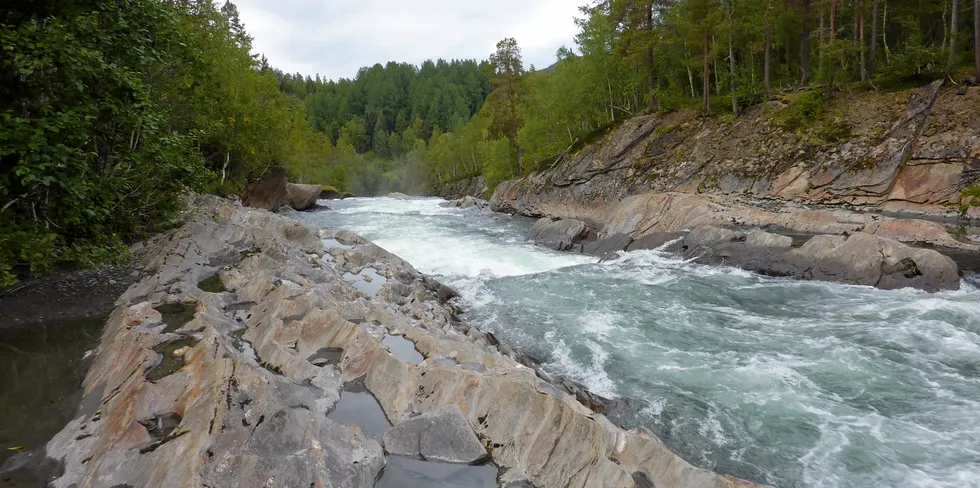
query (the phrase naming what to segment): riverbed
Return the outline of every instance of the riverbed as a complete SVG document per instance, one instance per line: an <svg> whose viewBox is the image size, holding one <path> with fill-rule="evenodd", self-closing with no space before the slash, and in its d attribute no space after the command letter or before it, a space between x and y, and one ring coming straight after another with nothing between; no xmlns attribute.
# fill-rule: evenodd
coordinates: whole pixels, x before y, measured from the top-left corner
<svg viewBox="0 0 980 488"><path fill-rule="evenodd" d="M461 292L460 305L471 323L544 359L548 371L580 381L600 395L631 400L622 420L628 426L646 426L690 462L736 476L781 487L980 487L980 426L975 420L980 409L980 291L967 282L960 291L932 294L911 290L885 291L874 288L770 278L731 268L696 265L656 251L633 252L603 263L590 256L554 252L534 246L523 238L533 221L472 209L441 208L439 199L373 198L323 202L334 209L296 216L319 227L351 229L412 263L420 271L436 275Z"/></svg>

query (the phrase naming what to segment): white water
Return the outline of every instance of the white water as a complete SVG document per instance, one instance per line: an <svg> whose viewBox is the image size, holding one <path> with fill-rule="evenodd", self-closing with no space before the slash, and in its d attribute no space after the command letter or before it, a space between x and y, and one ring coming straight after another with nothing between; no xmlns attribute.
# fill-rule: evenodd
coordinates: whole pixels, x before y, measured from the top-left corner
<svg viewBox="0 0 980 488"><path fill-rule="evenodd" d="M584 256L551 252L528 244L523 237L531 222L473 210L439 208L437 199L398 199L379 198L324 202L336 210L303 215L316 225L354 230L460 290L468 320L548 359L548 369L583 382L598 394L638 400L624 420L651 428L673 449L695 464L759 482L788 487L980 487L980 292L968 285L962 291L932 295L911 290L883 291L865 287L765 278L737 269L695 265L652 251L632 253L605 264Z"/></svg>

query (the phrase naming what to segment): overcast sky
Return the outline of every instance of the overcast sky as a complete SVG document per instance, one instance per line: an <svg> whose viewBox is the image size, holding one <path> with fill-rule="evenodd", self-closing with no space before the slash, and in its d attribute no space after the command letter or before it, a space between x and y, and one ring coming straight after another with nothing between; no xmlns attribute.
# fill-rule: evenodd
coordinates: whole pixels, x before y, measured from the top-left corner
<svg viewBox="0 0 980 488"><path fill-rule="evenodd" d="M391 61L418 64L427 59L487 59L498 41L513 36L522 48L525 64L544 68L554 63L556 50L563 45L571 46L577 30L574 22L579 6L589 0L233 0L239 9L242 22L253 37L254 50L267 56L271 65L288 72L322 76L330 79L354 77L360 67Z"/></svg>

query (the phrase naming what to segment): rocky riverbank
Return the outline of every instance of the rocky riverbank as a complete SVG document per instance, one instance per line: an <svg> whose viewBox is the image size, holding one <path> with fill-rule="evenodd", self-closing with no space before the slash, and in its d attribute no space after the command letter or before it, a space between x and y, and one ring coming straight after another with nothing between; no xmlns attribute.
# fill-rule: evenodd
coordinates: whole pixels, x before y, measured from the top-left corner
<svg viewBox="0 0 980 488"><path fill-rule="evenodd" d="M546 170L500 184L490 202L494 211L582 222L589 229L575 239L613 239L601 246L605 250L625 249L643 240L664 243L656 234L715 228L733 230L735 242L701 246L700 259L706 262L724 262L772 274L894 287L902 284L882 277L902 272L921 282L904 284L933 291L958 287L957 272L976 271L980 262L980 237L975 227L980 211L969 190L980 185L980 124L974 108L980 105L980 87L956 90L937 82L916 91L841 95L825 111L837 118L811 121L810 129L786 130L785 119L794 109L790 100L778 100L754 107L733 122L697 118L685 112L637 117L627 121L600 140L559 161ZM786 252L777 250L778 258L760 260L760 250L740 245L747 233L758 229L795 238L820 237L795 253L808 259L787 264ZM917 274L930 266L918 262L935 264L937 279L923 284ZM906 246L933 249L955 260L955 266L931 253L906 250ZM833 262L833 272L814 272L812 264ZM825 130L831 126L848 129L829 139ZM855 268L873 269L869 275ZM881 253L901 249L891 256Z"/></svg>
<svg viewBox="0 0 980 488"><path fill-rule="evenodd" d="M622 430L606 417L613 405L568 382L548 381L525 356L461 321L450 302L454 292L395 256L353 234L342 231L319 231L284 217L212 197L199 197L186 226L148 241L141 250L144 266L152 273L125 292L109 320L84 385L84 397L78 415L38 454L18 456L4 466L5 477L47 465L55 476L53 487L141 486L371 487L379 475L387 487L406 465L417 462L425 472L428 462L490 462L500 486L717 487L755 486L750 483L694 467L667 450L655 437L642 430Z"/></svg>

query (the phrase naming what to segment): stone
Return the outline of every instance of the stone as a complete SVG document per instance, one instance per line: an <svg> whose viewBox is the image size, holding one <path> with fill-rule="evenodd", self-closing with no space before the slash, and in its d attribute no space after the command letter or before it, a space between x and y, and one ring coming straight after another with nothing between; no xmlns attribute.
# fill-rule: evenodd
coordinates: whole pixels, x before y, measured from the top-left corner
<svg viewBox="0 0 980 488"><path fill-rule="evenodd" d="M565 251L570 250L590 237L591 232L589 226L582 221L571 219L553 220L549 218L542 218L536 222L527 235L528 239L540 245L559 251Z"/></svg>
<svg viewBox="0 0 980 488"><path fill-rule="evenodd" d="M671 242L684 238L684 233L680 232L654 232L635 239L627 248L628 251L645 250L654 250L659 249Z"/></svg>
<svg viewBox="0 0 980 488"><path fill-rule="evenodd" d="M590 254L598 256L603 259L608 259L615 258L620 251L625 251L634 240L629 235L623 234L616 234L611 236L584 244L582 252L586 254Z"/></svg>
<svg viewBox="0 0 980 488"><path fill-rule="evenodd" d="M459 199L440 203L440 207L451 208L467 208L490 209L490 204L488 201L479 199L468 195Z"/></svg>
<svg viewBox="0 0 980 488"><path fill-rule="evenodd" d="M320 194L319 199L324 200L329 200L342 199L343 195L340 191L333 187L323 186Z"/></svg>
<svg viewBox="0 0 980 488"><path fill-rule="evenodd" d="M745 244L748 246L770 248L791 248L793 244L792 237L770 233L759 230L755 230L747 234Z"/></svg>
<svg viewBox="0 0 980 488"><path fill-rule="evenodd" d="M285 202L287 194L287 185L285 168L274 166L267 171L262 177L247 186L242 196L242 204L247 207L259 208L272 211L277 211Z"/></svg>
<svg viewBox="0 0 980 488"><path fill-rule="evenodd" d="M314 208L322 192L322 186L318 185L310 185L287 183L286 187L287 191L285 202L293 209L299 211L305 211Z"/></svg>
<svg viewBox="0 0 980 488"><path fill-rule="evenodd" d="M483 460L488 456L486 449L477 437L469 423L457 406L454 405L426 413L399 423L386 432L383 437L383 444L386 452L397 455L420 456L425 459L454 463L474 464Z"/></svg>

